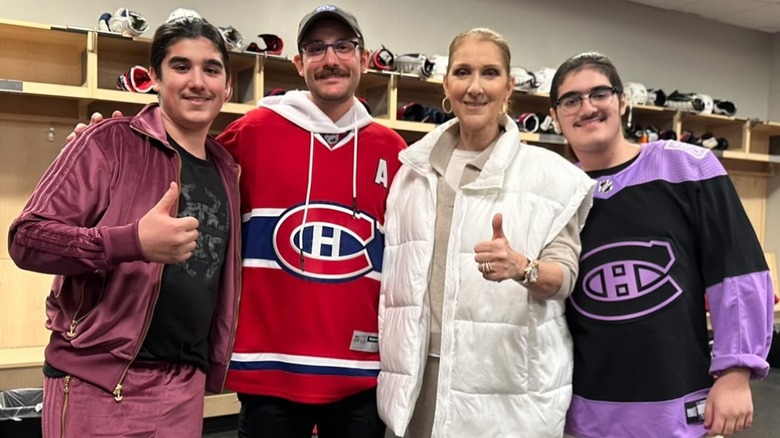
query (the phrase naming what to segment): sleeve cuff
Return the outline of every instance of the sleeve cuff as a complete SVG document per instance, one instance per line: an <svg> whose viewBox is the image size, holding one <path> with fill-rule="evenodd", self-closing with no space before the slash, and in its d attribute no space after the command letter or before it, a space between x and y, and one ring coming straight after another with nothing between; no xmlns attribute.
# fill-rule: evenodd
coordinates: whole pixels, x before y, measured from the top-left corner
<svg viewBox="0 0 780 438"><path fill-rule="evenodd" d="M563 277L561 285L557 292L548 299L555 300L564 300L568 298L572 292L574 287L573 276L566 265L561 263L562 273L563 271Z"/></svg>
<svg viewBox="0 0 780 438"><path fill-rule="evenodd" d="M770 367L767 361L759 356L747 354L741 355L729 355L713 357L709 372L711 375L716 376L729 369L734 368L746 368L751 370L751 379L764 379L768 375Z"/></svg>
<svg viewBox="0 0 780 438"><path fill-rule="evenodd" d="M114 266L124 262L141 261L148 262L142 253L141 246L138 234L138 220L130 224L116 227L106 227L100 228L100 232L103 236L107 262L109 266Z"/></svg>

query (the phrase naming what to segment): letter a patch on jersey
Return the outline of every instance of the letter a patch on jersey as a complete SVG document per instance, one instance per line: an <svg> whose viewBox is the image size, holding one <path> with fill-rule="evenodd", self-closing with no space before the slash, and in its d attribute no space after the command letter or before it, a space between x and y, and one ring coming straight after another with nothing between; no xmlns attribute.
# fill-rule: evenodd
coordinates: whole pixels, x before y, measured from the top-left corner
<svg viewBox="0 0 780 438"><path fill-rule="evenodd" d="M375 178L375 183L382 185L384 188L388 188L388 168L386 160L380 159L378 163Z"/></svg>

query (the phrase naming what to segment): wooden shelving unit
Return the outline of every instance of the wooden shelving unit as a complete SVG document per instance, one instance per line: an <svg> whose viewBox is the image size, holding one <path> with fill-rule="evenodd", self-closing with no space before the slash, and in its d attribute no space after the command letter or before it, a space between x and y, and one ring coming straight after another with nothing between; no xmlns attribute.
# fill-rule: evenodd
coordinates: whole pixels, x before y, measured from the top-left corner
<svg viewBox="0 0 780 438"><path fill-rule="evenodd" d="M0 145L5 154L0 162L0 229L7 230L11 220L19 213L43 172L65 144L65 137L77 122L87 121L94 110L108 115L116 108L129 115L156 99L155 95L130 93L116 89L116 77L133 66L148 64L149 39L124 37L86 29L74 29L0 19ZM658 107L638 106L633 108L633 124L674 130L679 136L683 130L692 130L698 135L708 132L728 138L730 149L718 153L729 170L760 239L764 240L768 176L774 175L780 156L770 154L770 144L780 137L780 123L751 121L730 117L684 113ZM51 284L51 277L18 270L10 259L7 250L7 234L0 234L0 388L17 387L21 382L40 383L40 367L48 334L45 328L44 302ZM443 92L441 79L423 79L410 75L370 70L363 75L357 94L368 102L376 121L397 131L411 143L436 128L433 124L397 120L397 108L411 101L440 109ZM304 89L305 84L290 58L232 51L230 57L234 93L214 125L215 133L254 107L264 95L273 89ZM545 115L549 110L549 95L516 91L512 96L511 113L531 112ZM544 146L570 157L564 137L550 134L522 133L522 140ZM239 411L234 394L209 397L204 415L222 415ZM776 260L771 254L772 271L776 271Z"/></svg>

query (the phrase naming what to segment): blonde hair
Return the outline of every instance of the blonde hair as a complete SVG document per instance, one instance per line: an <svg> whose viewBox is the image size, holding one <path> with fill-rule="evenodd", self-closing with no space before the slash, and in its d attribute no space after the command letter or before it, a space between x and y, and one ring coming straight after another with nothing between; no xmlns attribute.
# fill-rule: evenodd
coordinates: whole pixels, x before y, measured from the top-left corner
<svg viewBox="0 0 780 438"><path fill-rule="evenodd" d="M505 69L505 73L509 74L511 62L511 52L509 44L505 38L499 33L487 28L473 28L460 33L454 37L449 46L448 65L447 74L449 75L450 69L452 65L452 61L453 53L458 49L465 39L472 37L485 41L493 42L499 49L502 55L503 65Z"/></svg>

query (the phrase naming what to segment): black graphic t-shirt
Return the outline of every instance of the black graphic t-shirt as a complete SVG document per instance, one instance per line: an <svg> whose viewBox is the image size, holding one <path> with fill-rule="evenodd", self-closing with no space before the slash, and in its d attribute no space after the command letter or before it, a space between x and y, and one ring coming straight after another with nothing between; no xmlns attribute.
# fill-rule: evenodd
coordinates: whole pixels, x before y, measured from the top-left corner
<svg viewBox="0 0 780 438"><path fill-rule="evenodd" d="M169 136L168 141L178 152L181 158L181 173L178 217L193 217L199 220L197 246L188 260L179 264L164 266L160 294L148 332L139 355L139 359L193 364L204 370L208 369L208 338L229 236L229 213L226 194L220 175L213 162L196 158L181 147Z"/></svg>

